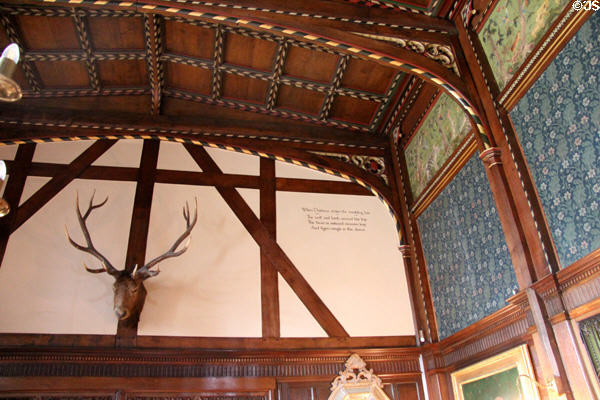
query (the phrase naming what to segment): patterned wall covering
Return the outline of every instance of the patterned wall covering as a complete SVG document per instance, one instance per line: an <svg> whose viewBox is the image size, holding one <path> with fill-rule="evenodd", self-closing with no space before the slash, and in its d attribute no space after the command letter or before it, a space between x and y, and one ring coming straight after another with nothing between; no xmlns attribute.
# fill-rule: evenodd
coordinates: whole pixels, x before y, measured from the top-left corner
<svg viewBox="0 0 600 400"><path fill-rule="evenodd" d="M421 193L431 179L456 148L461 141L471 129L471 125L467 116L458 105L450 96L444 93L439 98L406 148L405 153L411 187L415 198Z"/></svg>
<svg viewBox="0 0 600 400"><path fill-rule="evenodd" d="M569 0L505 0L498 3L479 34L482 45L490 63L493 73L501 90L503 89L522 64L557 17L562 11Z"/></svg>
<svg viewBox="0 0 600 400"><path fill-rule="evenodd" d="M440 336L447 337L501 308L505 305L505 299L512 295L512 291L517 285L509 254L483 164L475 154L453 180L424 212L418 218Z"/></svg>
<svg viewBox="0 0 600 400"><path fill-rule="evenodd" d="M512 111L511 115L542 203L558 253L563 268L600 247L600 49L598 39L600 32L600 12L596 12L567 45Z"/></svg>

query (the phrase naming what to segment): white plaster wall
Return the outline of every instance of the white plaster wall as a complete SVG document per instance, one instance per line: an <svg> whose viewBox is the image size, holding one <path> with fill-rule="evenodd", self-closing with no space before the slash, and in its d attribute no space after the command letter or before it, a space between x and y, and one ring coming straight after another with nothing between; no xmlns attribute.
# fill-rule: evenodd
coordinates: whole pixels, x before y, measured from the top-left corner
<svg viewBox="0 0 600 400"><path fill-rule="evenodd" d="M277 235L279 244L302 274L351 336L414 335L414 329L407 285L402 258L397 248L398 240L393 220L385 207L376 197L278 192L277 197ZM370 213L366 232L340 232L312 230L307 221L306 213L302 211L302 207L329 209L362 210ZM297 307L290 306L287 293L283 293L281 305L282 321L282 333L286 336L306 336L313 333L315 329L292 324L293 319L300 317Z"/></svg>
<svg viewBox="0 0 600 400"><path fill-rule="evenodd" d="M18 145L0 145L0 160L14 160L18 147Z"/></svg>
<svg viewBox="0 0 600 400"><path fill-rule="evenodd" d="M64 231L65 224L69 227L69 231L75 240L85 243L77 222L74 205L77 189L84 210L95 187L96 199L102 201L108 193L111 197L105 206L96 210L88 219L88 226L95 245L112 263L117 268L122 268L124 263L135 188L133 183L75 180L11 235L0 271L0 332L83 334L112 334L116 332L117 321L112 308L112 278L106 274L90 274L83 269L82 261L91 267L100 267L96 259L73 248L67 241ZM25 186L25 192L30 193L48 178L29 178Z"/></svg>
<svg viewBox="0 0 600 400"><path fill-rule="evenodd" d="M152 208L148 244L148 260L164 252L185 227L180 207L188 200L191 206L195 196L198 200L198 221L192 233L190 249L181 256L166 261L160 264L161 273L156 277L147 280L146 286L149 292L139 325L138 334L144 335L202 336L219 337L261 337L260 273L260 255L258 246L214 187L198 187L179 185L157 184L155 188ZM246 189L240 192L256 213L259 208L259 190Z"/></svg>
<svg viewBox="0 0 600 400"><path fill-rule="evenodd" d="M90 146L95 142L91 140L80 140L82 141L40 143L36 145L32 161L35 162L53 163L64 164L69 164Z"/></svg>
<svg viewBox="0 0 600 400"><path fill-rule="evenodd" d="M260 164L259 157L222 149L207 147L205 147L206 150L213 159L219 166L223 173L249 175L260 175Z"/></svg>
<svg viewBox="0 0 600 400"><path fill-rule="evenodd" d="M138 168L140 162L143 144L143 140L123 139L113 144L108 150L95 161L92 165L97 166L108 166L129 167Z"/></svg>
<svg viewBox="0 0 600 400"><path fill-rule="evenodd" d="M200 172L201 168L197 164L182 144L173 142L161 141L159 155L157 165L157 169L162 169L186 171L191 171Z"/></svg>
<svg viewBox="0 0 600 400"><path fill-rule="evenodd" d="M276 177L288 178L307 179L325 180L338 181L348 182L349 180L333 175L328 174L324 173L308 168L304 167L300 167L291 163L276 161Z"/></svg>

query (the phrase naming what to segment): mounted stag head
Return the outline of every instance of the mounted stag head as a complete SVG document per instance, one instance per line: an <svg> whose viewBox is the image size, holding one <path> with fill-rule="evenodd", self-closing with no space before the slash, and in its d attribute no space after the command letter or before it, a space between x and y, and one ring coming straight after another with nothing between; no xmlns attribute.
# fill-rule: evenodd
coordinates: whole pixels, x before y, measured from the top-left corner
<svg viewBox="0 0 600 400"><path fill-rule="evenodd" d="M186 222L186 229L177 239L168 251L150 261L140 268L136 265L133 271L128 271L126 267L122 270L117 270L94 246L86 224L87 219L93 210L101 207L107 202L108 196L102 203L93 204L94 193L91 197L87 211L82 215L79 204L78 193L76 199L76 212L87 246L80 245L71 238L65 225L65 229L68 241L79 250L91 254L101 262L103 268L96 269L90 268L84 263L84 268L91 273L107 273L114 277L115 281L113 286L114 298L114 310L119 319L128 325L137 323L142 310L147 292L143 283L146 279L159 275L160 269L152 270L160 262L168 258L180 256L188 249L190 242L189 236L197 221L197 199L195 213L192 221L190 221L190 211L187 202L183 210L183 215ZM188 239L185 245L180 250L176 250L187 237Z"/></svg>

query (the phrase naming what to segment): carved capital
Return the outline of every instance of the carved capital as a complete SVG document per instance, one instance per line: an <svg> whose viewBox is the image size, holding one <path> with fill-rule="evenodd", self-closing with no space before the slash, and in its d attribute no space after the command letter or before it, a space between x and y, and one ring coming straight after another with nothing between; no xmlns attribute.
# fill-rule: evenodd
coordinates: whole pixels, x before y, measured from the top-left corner
<svg viewBox="0 0 600 400"><path fill-rule="evenodd" d="M490 168L496 165L502 165L501 154L501 150L497 147L493 147L487 149L480 154L480 159L483 161L487 168Z"/></svg>
<svg viewBox="0 0 600 400"><path fill-rule="evenodd" d="M400 245L398 248L404 258L410 258L412 254L412 248L410 245L404 244L405 245Z"/></svg>

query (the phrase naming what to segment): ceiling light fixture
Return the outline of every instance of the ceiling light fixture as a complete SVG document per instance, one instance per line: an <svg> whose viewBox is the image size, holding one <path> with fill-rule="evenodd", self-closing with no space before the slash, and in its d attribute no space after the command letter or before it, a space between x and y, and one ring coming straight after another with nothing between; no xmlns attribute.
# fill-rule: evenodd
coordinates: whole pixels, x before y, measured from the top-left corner
<svg viewBox="0 0 600 400"><path fill-rule="evenodd" d="M19 61L20 55L19 45L12 43L5 48L0 58L0 101L11 102L21 100L22 94L20 87L12 78L14 72Z"/></svg>

